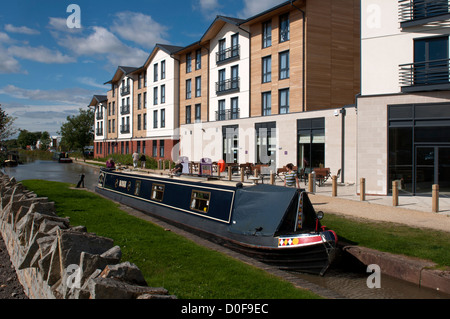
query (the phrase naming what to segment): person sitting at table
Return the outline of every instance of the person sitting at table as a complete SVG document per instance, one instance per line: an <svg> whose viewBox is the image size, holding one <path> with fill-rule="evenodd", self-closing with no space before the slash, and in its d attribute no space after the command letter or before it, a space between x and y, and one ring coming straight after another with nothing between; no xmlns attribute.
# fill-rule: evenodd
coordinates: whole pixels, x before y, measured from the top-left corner
<svg viewBox="0 0 450 319"><path fill-rule="evenodd" d="M182 171L183 167L181 163L181 161L177 161L177 163L173 169L172 168L171 173L178 176L182 174Z"/></svg>
<svg viewBox="0 0 450 319"><path fill-rule="evenodd" d="M289 187L295 187L300 188L297 174L298 173L293 170L293 165L294 164L290 163L286 165L287 171L285 174L284 186Z"/></svg>

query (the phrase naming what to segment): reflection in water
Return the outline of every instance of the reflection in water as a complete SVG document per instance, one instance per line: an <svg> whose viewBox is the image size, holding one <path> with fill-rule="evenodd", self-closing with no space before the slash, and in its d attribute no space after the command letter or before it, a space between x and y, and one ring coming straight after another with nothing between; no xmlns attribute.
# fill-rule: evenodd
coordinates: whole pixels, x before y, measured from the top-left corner
<svg viewBox="0 0 450 319"><path fill-rule="evenodd" d="M15 178L18 181L33 179L37 179L69 183L76 185L80 179L80 174L85 174L85 188L94 189L98 179L98 174L99 168L92 167L84 165L60 163L53 161L46 161L38 160L33 162L30 162L24 165L20 165L16 167L6 167L2 170L8 175Z"/></svg>
<svg viewBox="0 0 450 319"><path fill-rule="evenodd" d="M367 279L370 274L361 269L355 270L332 268L323 277L312 275L295 273L295 275L309 282L333 291L346 298L351 299L433 299L442 298L449 299L450 295L440 293L430 289L420 288L416 285L412 284L387 276L381 276L381 289L371 289L367 287ZM85 174L85 186L90 189L94 189L98 179L99 168L76 164L62 164L51 161L35 161L16 167L9 167L3 169L5 173L11 177L15 177L17 181L32 179L39 179L53 181L70 183L76 185L80 178L80 174Z"/></svg>

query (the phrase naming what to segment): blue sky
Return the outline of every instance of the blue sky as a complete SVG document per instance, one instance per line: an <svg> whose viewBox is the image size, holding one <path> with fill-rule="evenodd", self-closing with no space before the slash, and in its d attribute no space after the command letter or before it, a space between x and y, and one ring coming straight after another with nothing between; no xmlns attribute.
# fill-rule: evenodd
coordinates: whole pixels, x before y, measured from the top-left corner
<svg viewBox="0 0 450 319"><path fill-rule="evenodd" d="M33 131L46 131L55 136L68 115L78 115L78 109L87 107L94 94L105 94L110 87L102 84L111 79L118 65L133 66L142 66L156 43L185 46L199 40L218 14L241 18L247 18L285 1L283 0L174 0L170 1L152 0L68 0L14 0L8 2L4 1L0 13L0 106L10 115L16 117L15 128ZM69 28L67 21L69 17L79 12L81 28ZM78 5L79 11L66 12L70 4Z"/></svg>

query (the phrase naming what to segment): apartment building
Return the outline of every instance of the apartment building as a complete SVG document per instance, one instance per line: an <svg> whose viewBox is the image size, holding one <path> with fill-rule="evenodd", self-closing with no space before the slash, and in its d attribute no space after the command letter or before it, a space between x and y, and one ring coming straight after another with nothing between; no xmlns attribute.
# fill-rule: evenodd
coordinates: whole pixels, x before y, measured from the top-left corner
<svg viewBox="0 0 450 319"><path fill-rule="evenodd" d="M440 192L450 192L450 92L449 69L449 26L450 19L449 2L438 0L361 0L361 39L362 61L361 96L357 99L358 115L357 170L358 178L366 178L366 193L385 195L391 193L393 180L400 182L401 193L412 194L430 193L434 184L439 184Z"/></svg>
<svg viewBox="0 0 450 319"><path fill-rule="evenodd" d="M107 141L116 146L113 152L130 153L145 144L145 153L150 156L175 160L181 155L194 162L206 157L216 161L223 159L229 163L243 163L247 162L268 164L274 169L290 162L303 168L329 167L334 175L340 169L350 182L356 180L356 118L355 97L360 91L360 1L354 0L299 0L287 1L247 19L218 16L198 41L185 47L157 45L144 65L138 68L119 67L111 82L113 88L108 94L108 116L105 123L115 120L118 130L97 138L96 143ZM140 86L142 77L146 78L146 85ZM127 112L130 104L129 113L122 115L122 106ZM179 141L179 148L172 148ZM101 154L109 154L109 148ZM114 114L114 102L117 108Z"/></svg>
<svg viewBox="0 0 450 319"><path fill-rule="evenodd" d="M248 19L242 20L225 17L217 17L202 39L209 42L202 45L209 49L210 94L207 120L203 119L194 123L180 125L181 139L180 154L196 161L206 156L216 161L222 159L229 163L243 163L247 162L268 164L274 167L281 167L290 162L300 167L330 167L334 173L345 166L350 178L355 178L355 164L356 122L355 97L360 91L359 1L349 0L337 3L330 0L315 1L288 1ZM234 81L233 68L239 64L239 85ZM238 98L238 108L233 107L234 98ZM347 159L344 164L344 154Z"/></svg>

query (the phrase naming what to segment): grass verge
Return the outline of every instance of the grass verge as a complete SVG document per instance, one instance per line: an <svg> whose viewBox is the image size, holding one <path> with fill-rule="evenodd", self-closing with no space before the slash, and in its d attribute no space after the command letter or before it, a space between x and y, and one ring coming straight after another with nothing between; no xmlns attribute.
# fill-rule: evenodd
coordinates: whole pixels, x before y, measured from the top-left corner
<svg viewBox="0 0 450 319"><path fill-rule="evenodd" d="M384 222L373 222L354 219L326 213L322 223L329 228L334 230L342 240L362 246L390 253L403 255L432 261L442 268L450 267L450 233L446 232L414 228L399 224Z"/></svg>
<svg viewBox="0 0 450 319"><path fill-rule="evenodd" d="M149 286L168 288L170 294L176 295L180 299L270 299L311 299L320 297L309 291L296 288L291 284L254 267L245 264L219 253L200 246L174 233L165 231L160 227L151 223L129 215L120 209L117 204L91 192L79 190L70 189L70 184L37 180L28 180L21 183L40 197L48 197L50 201L55 202L56 212L59 216L70 217L71 226L83 225L87 227L88 231L114 240L115 244L121 247L123 255L122 260L132 262L140 268Z"/></svg>

